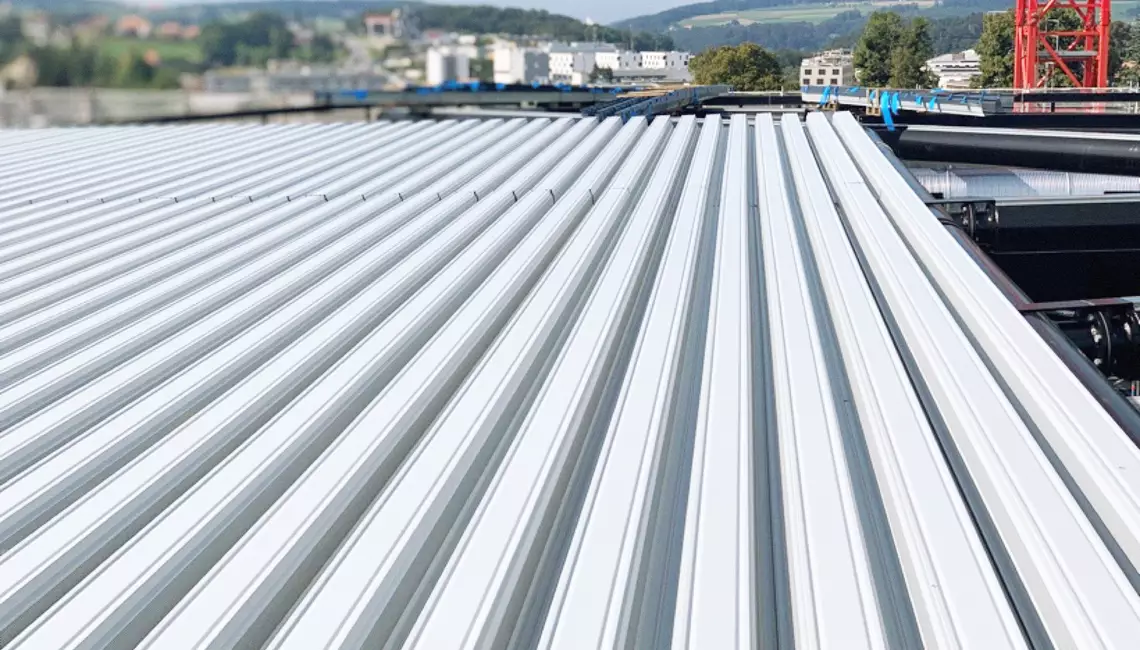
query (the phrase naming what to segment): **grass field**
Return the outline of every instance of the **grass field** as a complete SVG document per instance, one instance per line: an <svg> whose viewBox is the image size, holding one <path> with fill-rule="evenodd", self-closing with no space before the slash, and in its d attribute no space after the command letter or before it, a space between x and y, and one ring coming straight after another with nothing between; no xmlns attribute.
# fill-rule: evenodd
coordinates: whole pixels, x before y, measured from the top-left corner
<svg viewBox="0 0 1140 650"><path fill-rule="evenodd" d="M863 13L868 13L878 9L888 8L904 3L883 1L868 1L819 5L799 5L779 6L760 9L697 16L680 22L682 27L705 27L726 24L736 20L743 24L764 23L805 22L820 23L846 11L857 10ZM919 0L904 4L916 4L923 9L935 6L933 0Z"/></svg>
<svg viewBox="0 0 1140 650"><path fill-rule="evenodd" d="M150 49L154 49L164 61L180 59L196 63L202 61L202 52L198 44L192 41L172 41L153 39L142 39L119 37L108 37L99 40L99 47L102 52L113 57L117 57L133 49L139 53L143 53Z"/></svg>

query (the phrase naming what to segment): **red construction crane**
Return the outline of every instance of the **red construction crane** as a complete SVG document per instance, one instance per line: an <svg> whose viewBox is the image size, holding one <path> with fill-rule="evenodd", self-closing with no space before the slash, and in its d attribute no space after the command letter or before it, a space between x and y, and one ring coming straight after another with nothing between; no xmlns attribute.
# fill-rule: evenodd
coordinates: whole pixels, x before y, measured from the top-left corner
<svg viewBox="0 0 1140 650"><path fill-rule="evenodd" d="M1014 87L1018 89L1032 89L1045 87L1051 77L1059 73L1067 77L1075 88L1099 88L1107 86L1109 56L1110 0L1017 0L1015 20L1015 42Z"/></svg>

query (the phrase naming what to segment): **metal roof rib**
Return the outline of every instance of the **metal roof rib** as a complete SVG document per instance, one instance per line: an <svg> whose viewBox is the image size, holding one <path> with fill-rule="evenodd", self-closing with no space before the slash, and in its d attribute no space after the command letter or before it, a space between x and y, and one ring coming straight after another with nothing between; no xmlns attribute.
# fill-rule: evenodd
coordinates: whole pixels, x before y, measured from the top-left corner
<svg viewBox="0 0 1140 650"><path fill-rule="evenodd" d="M748 125L744 115L732 116L728 129L718 213L702 378L702 391L696 427L673 635L674 646L690 648L754 646L759 638L756 576L765 551L754 547L753 444L763 444L764 438L753 430L751 316L755 280L750 278L749 250L751 210Z"/></svg>
<svg viewBox="0 0 1140 650"><path fill-rule="evenodd" d="M705 119L694 151L690 143L694 120L681 120L663 165L663 180L689 168L679 200L642 327L615 410L565 563L562 569L538 647L547 648L609 647L633 642L652 643L652 639L638 638L653 634L662 625L660 608L652 606L659 591L652 586L665 558L652 562L656 543L666 546L665 519L667 484L658 484L656 478L669 471L669 484L680 480L681 472L668 467L674 418L679 418L677 402L697 381L697 367L691 362L682 374L686 348L694 343L689 322L699 310L695 288L703 242L707 241L707 189L721 126L718 119ZM666 202L671 196L666 187L651 188L646 198ZM691 165L682 165L687 154L693 157ZM589 565L590 571L575 570Z"/></svg>
<svg viewBox="0 0 1140 650"><path fill-rule="evenodd" d="M929 647L1025 648L1018 624L921 405L843 227L799 120L783 120L781 126L790 168L803 214L802 222L821 281L863 434L875 468L876 481L883 499L922 638Z"/></svg>
<svg viewBox="0 0 1140 650"><path fill-rule="evenodd" d="M855 159L861 163L894 224L953 311L1017 407L1026 414L1035 435L1065 479L1080 496L1120 561L1134 587L1140 585L1140 451L1096 400L1072 374L1019 313L943 229L928 219L914 219L916 195L900 187L898 175L885 172L883 156L870 156L865 137L853 119L837 118L837 127Z"/></svg>
<svg viewBox="0 0 1140 650"><path fill-rule="evenodd" d="M608 119L543 117L387 122L360 125L129 127L0 131L0 645L13 649L234 648L315 649L578 648L1127 648L1140 636L1140 452L952 239L850 115Z"/></svg>
<svg viewBox="0 0 1140 650"><path fill-rule="evenodd" d="M775 411L775 434L779 457L781 493L795 641L805 647L825 647L841 644L850 648L886 648L888 639L873 578L868 542L875 537L864 533L854 491L864 483L856 479L845 445L842 419L833 400L832 370L825 354L788 195L781 148L771 116L763 115L756 118L757 174L760 203L760 223ZM899 645L914 646L914 642L903 637Z"/></svg>
<svg viewBox="0 0 1140 650"><path fill-rule="evenodd" d="M914 359L915 372L934 403L928 413L942 421L943 443L956 463L956 477L975 498L972 509L987 538L1033 643L1070 647L1122 647L1138 633L1137 595L1088 520L996 380L893 227L852 160L843 155L819 158L844 209L844 216L909 355ZM844 145L821 114L807 119L817 149L835 151ZM932 219L928 211L917 214Z"/></svg>

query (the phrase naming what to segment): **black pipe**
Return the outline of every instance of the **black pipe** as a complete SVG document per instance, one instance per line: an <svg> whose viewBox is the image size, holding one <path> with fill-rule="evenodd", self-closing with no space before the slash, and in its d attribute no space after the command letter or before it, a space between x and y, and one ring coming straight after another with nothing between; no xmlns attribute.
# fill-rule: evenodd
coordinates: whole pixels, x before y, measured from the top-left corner
<svg viewBox="0 0 1140 650"><path fill-rule="evenodd" d="M1133 407L1128 399L1112 387L1101 372L1045 314L1029 313L1024 316L1046 343L1093 396L1133 442L1140 447L1140 411ZM939 206L927 206L946 225L947 230L1010 301L1016 307L1022 307L1031 302L1025 294L961 228L954 224ZM911 173L885 142L868 129L872 139L895 168L924 201L933 200L932 196Z"/></svg>
<svg viewBox="0 0 1140 650"><path fill-rule="evenodd" d="M1140 124L1135 114L1106 112L1100 113L1054 112L1024 113L998 113L982 116L949 113L902 111L895 119L896 129L914 125L955 127L1016 128L1026 129L1134 133L1140 130ZM863 115L861 121L878 129L887 130L881 116Z"/></svg>
<svg viewBox="0 0 1140 650"><path fill-rule="evenodd" d="M1124 175L1140 175L1140 140L1120 139L1091 139L1078 136L1052 135L1034 133L1016 134L946 129L912 128L901 126L892 131L882 130L877 132L899 158L913 160L1051 169L1055 170ZM1133 125L1138 124L1133 116Z"/></svg>

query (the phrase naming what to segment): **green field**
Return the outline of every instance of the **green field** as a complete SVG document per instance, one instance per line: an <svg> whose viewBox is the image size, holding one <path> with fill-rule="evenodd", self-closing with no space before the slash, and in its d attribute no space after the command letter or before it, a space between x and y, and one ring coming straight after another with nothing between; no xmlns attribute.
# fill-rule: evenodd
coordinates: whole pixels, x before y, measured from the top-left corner
<svg viewBox="0 0 1140 650"><path fill-rule="evenodd" d="M103 53L113 57L118 57L131 50L141 53L154 48L164 61L179 59L197 63L202 61L202 51L198 44L192 41L172 41L153 39L143 39L120 37L108 37L100 40L98 44L100 49Z"/></svg>
<svg viewBox="0 0 1140 650"><path fill-rule="evenodd" d="M897 2L875 1L820 5L800 5L778 6L760 9L697 16L680 22L683 27L705 27L726 24L736 20L743 24L764 23L805 22L820 23L846 11L856 10L865 13L902 4ZM919 0L905 4L916 4L922 8L934 7L934 0ZM1139 4L1140 0L1131 0Z"/></svg>

